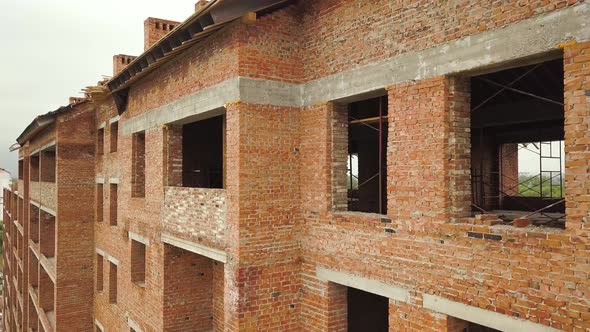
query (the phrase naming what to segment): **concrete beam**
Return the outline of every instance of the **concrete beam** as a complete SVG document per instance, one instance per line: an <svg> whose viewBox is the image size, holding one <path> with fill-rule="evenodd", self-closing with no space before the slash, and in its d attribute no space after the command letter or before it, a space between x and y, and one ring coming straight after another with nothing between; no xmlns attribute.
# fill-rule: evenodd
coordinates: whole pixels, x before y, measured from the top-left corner
<svg viewBox="0 0 590 332"><path fill-rule="evenodd" d="M128 234L129 239L130 239L143 244L147 246L148 245L150 244L149 238L143 236L129 231Z"/></svg>
<svg viewBox="0 0 590 332"><path fill-rule="evenodd" d="M329 101L349 102L366 98L385 93L385 87L407 81L425 79L443 75L462 73L471 76L473 71L486 70L493 68L507 68L516 64L521 65L553 57L559 53L561 44L572 40L582 42L590 40L590 3L581 4L531 18L500 28L469 36L420 51L407 53L375 63L325 77L303 84L293 84L276 81L241 77L232 78L214 86L209 87L170 103L124 121L122 133L126 135L190 118L194 121L212 111L222 108L228 103L238 101L259 104L292 107L302 107Z"/></svg>
<svg viewBox="0 0 590 332"><path fill-rule="evenodd" d="M423 297L423 304L424 308L451 316L464 320L488 327L502 331L516 331L539 332L556 332L560 330L544 325L498 313L471 306L461 303L449 300L435 295L425 294Z"/></svg>
<svg viewBox="0 0 590 332"><path fill-rule="evenodd" d="M409 291L406 289L388 284L375 280L353 275L345 272L331 270L323 267L316 267L316 274L319 279L332 282L349 287L362 290L374 294L386 297L397 301L408 302L409 298Z"/></svg>
<svg viewBox="0 0 590 332"><path fill-rule="evenodd" d="M223 263L227 263L227 255L225 252L212 248L201 245L193 242L178 238L172 235L166 234L162 234L161 238L162 242L171 245L194 253L214 260Z"/></svg>
<svg viewBox="0 0 590 332"><path fill-rule="evenodd" d="M109 119L109 124L112 124L116 122L120 121L120 116L116 116L114 117Z"/></svg>
<svg viewBox="0 0 590 332"><path fill-rule="evenodd" d="M157 108L130 119L123 121L122 132L123 135L130 135L134 133L167 124L176 122L186 118L194 117L217 109L224 108L227 103L239 100L239 78L233 78L211 87L205 88L197 92L179 99L171 103Z"/></svg>
<svg viewBox="0 0 590 332"><path fill-rule="evenodd" d="M380 89L405 81L425 79L443 75L469 71L500 63L504 63L540 54L558 50L560 44L572 40L580 42L590 40L590 4L585 3L528 19L504 27L483 32L420 51L407 53L379 62L316 80L305 84L303 91L303 105L310 105L321 102L338 100Z"/></svg>

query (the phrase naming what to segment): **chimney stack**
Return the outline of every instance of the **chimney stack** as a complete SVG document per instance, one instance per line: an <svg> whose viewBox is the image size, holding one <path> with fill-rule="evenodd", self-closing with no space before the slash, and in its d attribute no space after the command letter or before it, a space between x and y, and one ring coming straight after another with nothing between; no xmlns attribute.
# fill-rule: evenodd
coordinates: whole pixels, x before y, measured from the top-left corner
<svg viewBox="0 0 590 332"><path fill-rule="evenodd" d="M195 7L195 12L199 12L200 10L206 6L209 1L207 0L200 0L196 2Z"/></svg>
<svg viewBox="0 0 590 332"><path fill-rule="evenodd" d="M116 75L125 69L136 57L136 56L125 55L123 54L113 55L113 75Z"/></svg>
<svg viewBox="0 0 590 332"><path fill-rule="evenodd" d="M150 17L144 21L144 51L148 49L171 31L181 23L178 22Z"/></svg>

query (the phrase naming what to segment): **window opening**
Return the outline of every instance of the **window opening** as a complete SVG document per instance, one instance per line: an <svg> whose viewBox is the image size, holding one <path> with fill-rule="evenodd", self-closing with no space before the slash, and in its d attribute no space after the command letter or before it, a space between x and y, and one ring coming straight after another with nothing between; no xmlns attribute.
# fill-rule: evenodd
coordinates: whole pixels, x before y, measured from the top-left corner
<svg viewBox="0 0 590 332"><path fill-rule="evenodd" d="M348 112L348 157L347 164L348 210L355 211L386 214L387 210L386 180L388 123L387 116L387 96L351 103Z"/></svg>

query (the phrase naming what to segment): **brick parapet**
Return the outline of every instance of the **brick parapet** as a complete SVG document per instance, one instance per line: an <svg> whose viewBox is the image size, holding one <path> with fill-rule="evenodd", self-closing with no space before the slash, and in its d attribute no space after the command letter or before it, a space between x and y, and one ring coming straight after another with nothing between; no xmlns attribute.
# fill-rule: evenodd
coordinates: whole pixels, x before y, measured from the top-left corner
<svg viewBox="0 0 590 332"><path fill-rule="evenodd" d="M226 195L225 190L220 189L187 188L181 187L165 187L164 204L162 211L162 232L168 234L196 243L220 250L225 250L226 244Z"/></svg>

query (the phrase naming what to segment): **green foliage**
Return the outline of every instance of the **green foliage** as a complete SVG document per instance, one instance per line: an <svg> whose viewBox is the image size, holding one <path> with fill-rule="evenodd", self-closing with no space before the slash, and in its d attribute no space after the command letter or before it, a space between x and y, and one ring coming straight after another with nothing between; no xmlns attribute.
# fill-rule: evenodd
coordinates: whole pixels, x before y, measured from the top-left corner
<svg viewBox="0 0 590 332"><path fill-rule="evenodd" d="M545 197L562 198L565 192L563 179L560 180L559 176L554 176L552 180L548 175L538 176L534 176L521 174L519 177L519 189L518 191L520 195L528 197Z"/></svg>

